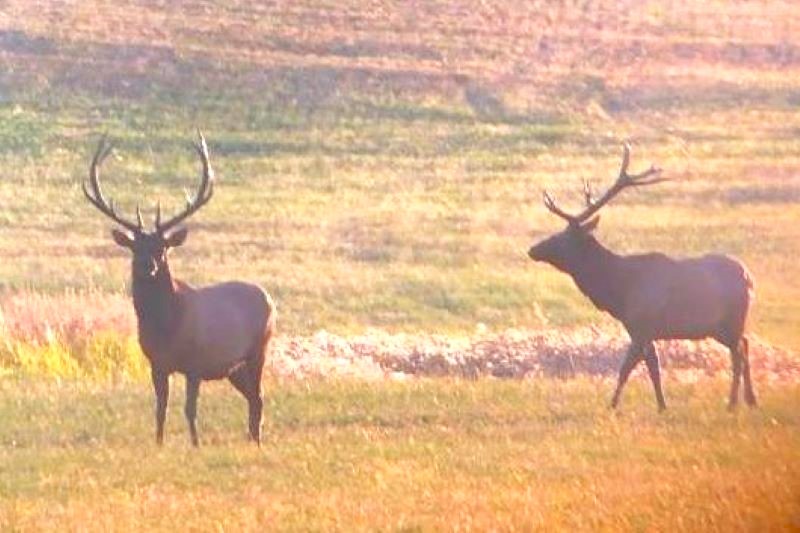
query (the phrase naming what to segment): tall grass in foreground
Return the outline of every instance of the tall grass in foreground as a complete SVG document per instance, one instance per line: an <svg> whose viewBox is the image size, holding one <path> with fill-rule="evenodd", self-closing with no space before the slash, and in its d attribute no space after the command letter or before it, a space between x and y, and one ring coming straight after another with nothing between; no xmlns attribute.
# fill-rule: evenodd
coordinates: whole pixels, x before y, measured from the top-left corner
<svg viewBox="0 0 800 533"><path fill-rule="evenodd" d="M305 383L266 383L265 442L260 450L246 442L246 405L228 385L206 384L199 409L204 446L191 449L181 411L182 382L178 380L167 424L167 444L160 450L153 444L152 397L140 384L105 384L20 378L0 380L0 531L78 530L87 531L166 530L399 530L790 531L800 528L800 388L796 383L779 383L762 390L762 408L730 414L723 409L728 381L713 378L669 387L670 410L657 414L648 382L634 379L627 390L620 413L611 413L600 398L606 392L604 383L592 379L511 381L429 379L387 383L317 380Z"/></svg>
<svg viewBox="0 0 800 533"><path fill-rule="evenodd" d="M93 293L67 293L55 298L31 292L19 292L0 296L0 372L68 378L87 377L101 379L139 379L149 372L135 337L135 321L129 301L123 297Z"/></svg>

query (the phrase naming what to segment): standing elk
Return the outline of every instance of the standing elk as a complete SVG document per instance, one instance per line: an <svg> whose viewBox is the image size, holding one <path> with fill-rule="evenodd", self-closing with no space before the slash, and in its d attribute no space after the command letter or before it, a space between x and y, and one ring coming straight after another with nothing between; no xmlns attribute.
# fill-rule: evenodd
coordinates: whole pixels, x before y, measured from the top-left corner
<svg viewBox="0 0 800 533"><path fill-rule="evenodd" d="M594 200L588 182L584 182L585 210L573 216L559 208L550 194L544 191L544 203L547 209L567 222L567 228L531 247L528 254L531 259L547 263L570 275L580 290L599 309L609 313L623 324L632 340L621 366L616 389L610 405L616 409L624 386L632 370L644 358L660 411L666 408L661 383L659 358L653 341L663 339L690 339L713 338L728 348L732 359L733 374L728 409L736 408L738 400L740 381L744 376L744 397L749 406L756 406L756 398L752 387L748 352L749 344L744 331L753 289L752 277L742 263L728 256L713 255L677 260L660 253L633 255L618 255L603 246L592 234L599 222L598 211L621 191L630 187L646 186L661 182L660 169L653 167L639 174L629 175L630 147L625 143L620 173L616 181L598 200Z"/></svg>
<svg viewBox="0 0 800 533"><path fill-rule="evenodd" d="M188 232L186 227L173 229L206 204L212 197L214 180L205 139L198 130L199 142L193 144L202 162L202 176L199 188L194 198L187 197L185 210L162 223L160 203L157 208L154 231L145 231L140 209L136 208L137 222L133 223L117 214L113 201L104 196L99 181L98 168L113 148L102 138L91 162L88 185L83 182L83 193L91 204L127 231L112 230L113 241L132 252L132 290L141 348L151 364L152 380L156 397L156 442L162 444L169 389L169 376L176 371L186 376L186 395L185 412L193 446L199 445L196 423L197 400L201 381L227 378L246 399L249 407L249 437L260 445L262 412L261 379L267 346L274 329L275 307L269 295L257 285L234 281L196 289L172 276L168 262L169 250L184 243Z"/></svg>

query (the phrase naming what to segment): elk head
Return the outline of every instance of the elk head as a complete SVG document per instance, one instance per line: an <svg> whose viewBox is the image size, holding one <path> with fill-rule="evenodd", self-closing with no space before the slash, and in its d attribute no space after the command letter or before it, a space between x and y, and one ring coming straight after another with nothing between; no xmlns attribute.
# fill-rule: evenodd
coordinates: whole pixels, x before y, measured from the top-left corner
<svg viewBox="0 0 800 533"><path fill-rule="evenodd" d="M617 180L599 199L595 200L588 181L584 181L584 196L586 207L582 212L574 215L567 213L557 206L554 199L546 190L543 194L544 204L547 209L567 222L567 228L532 246L527 253L531 259L548 263L562 271L571 272L584 261L585 255L591 244L596 242L592 234L599 222L598 211L614 197L625 188L654 184L666 180L659 177L661 170L653 166L639 174L627 174L630 160L630 144L624 143L622 163Z"/></svg>
<svg viewBox="0 0 800 533"><path fill-rule="evenodd" d="M213 171L210 165L207 145L202 133L198 131L199 141L193 144L202 162L202 178L197 192L193 198L186 194L186 206L184 210L162 223L160 203L157 207L154 227L154 231L145 231L141 211L137 205L135 223L125 219L117 213L112 199L106 199L99 183L99 167L113 149L104 136L100 141L90 166L88 185L84 181L82 188L87 200L101 212L127 231L114 228L111 234L117 244L130 250L133 254L133 277L140 279L153 279L166 270L168 249L182 245L189 230L184 227L173 229L207 203L213 195Z"/></svg>

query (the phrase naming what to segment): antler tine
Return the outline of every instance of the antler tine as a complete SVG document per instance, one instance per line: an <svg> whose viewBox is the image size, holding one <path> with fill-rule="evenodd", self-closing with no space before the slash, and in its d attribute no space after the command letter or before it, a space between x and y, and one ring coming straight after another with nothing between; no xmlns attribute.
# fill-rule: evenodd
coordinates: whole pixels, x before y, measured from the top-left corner
<svg viewBox="0 0 800 533"><path fill-rule="evenodd" d="M111 144L107 144L107 134L105 134L101 137L91 163L89 175L89 182L94 193L94 197L103 202L106 203L99 184L99 176L98 167L109 154L113 148Z"/></svg>
<svg viewBox="0 0 800 533"><path fill-rule="evenodd" d="M641 173L630 176L630 186L638 186L654 184L670 180L659 176L662 171L662 169L653 165L649 169Z"/></svg>
<svg viewBox="0 0 800 533"><path fill-rule="evenodd" d="M655 176L661 173L661 169L653 165L648 169L640 173L631 175L627 172L630 160L630 152L631 148L629 142L625 142L623 146L623 160L620 171L619 180L624 181L632 186L647 185L667 181L667 178L660 178L646 179L651 176Z"/></svg>
<svg viewBox="0 0 800 533"><path fill-rule="evenodd" d="M543 193L543 201L546 208L554 214L560 217L565 220L571 224L576 221L576 217L567 213L558 207L555 202L552 196L545 190Z"/></svg>
<svg viewBox="0 0 800 533"><path fill-rule="evenodd" d="M87 189L86 183L82 181L82 191L89 202L105 215L124 227L132 231L142 230L141 218L139 215L139 224L138 226L124 219L116 213L114 206L113 200L107 200L103 194L99 181L99 167L111 152L114 146L107 142L107 134L104 134L99 141L97 149L90 164L89 179L89 186L92 192Z"/></svg>
<svg viewBox="0 0 800 533"><path fill-rule="evenodd" d="M654 166L643 172L636 174L628 174L628 168L630 163L631 145L626 141L623 145L623 152L619 175L617 179L614 183L599 199L589 202L590 196L590 190L584 189L587 200L587 208L581 213L575 217L576 221L580 223L588 219L595 214L621 191L628 187L633 187L649 185L661 182L667 180L656 176L660 175L661 169Z"/></svg>
<svg viewBox="0 0 800 533"><path fill-rule="evenodd" d="M591 186L591 184L588 179L584 179L583 182L584 185L583 190L585 202L587 207L591 207L594 204L593 193Z"/></svg>
<svg viewBox="0 0 800 533"><path fill-rule="evenodd" d="M214 173L210 164L207 144L202 132L198 129L198 141L192 144L194 147L201 159L202 169L201 183L196 194L192 199L185 190L186 202L186 206L183 211L162 224L160 222L160 213L156 225L156 230L163 233L181 222L190 216L208 202L213 195Z"/></svg>
<svg viewBox="0 0 800 533"><path fill-rule="evenodd" d="M623 154L622 161L619 173L619 177L620 179L628 177L627 171L629 166L630 160L630 153L631 149L630 142L627 141L623 143Z"/></svg>
<svg viewBox="0 0 800 533"><path fill-rule="evenodd" d="M587 220L595 214L621 191L626 188L650 185L662 182L669 179L660 177L661 169L653 166L641 173L630 175L628 171L631 150L630 143L624 142L622 160L618 177L612 186L598 199L594 199L590 181L584 180L583 191L586 207L582 212L576 215L570 215L559 208L550 194L544 190L544 204L551 212L573 224L579 224Z"/></svg>

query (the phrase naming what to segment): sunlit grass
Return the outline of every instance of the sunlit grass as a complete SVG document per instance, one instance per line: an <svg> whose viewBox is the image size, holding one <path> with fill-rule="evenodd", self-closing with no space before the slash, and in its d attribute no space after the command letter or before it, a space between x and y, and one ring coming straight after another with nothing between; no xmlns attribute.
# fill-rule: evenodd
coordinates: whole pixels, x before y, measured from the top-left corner
<svg viewBox="0 0 800 533"><path fill-rule="evenodd" d="M0 417L8 422L0 426L0 528L13 529L79 528L93 530L197 528L256 529L267 526L281 529L516 528L723 530L794 529L800 516L798 386L785 384L764 391L761 410L729 414L722 408L727 382L712 380L673 387L671 408L664 416L655 413L648 382L632 381L621 414L610 414L602 400L608 384L584 380L511 382L481 380L476 382L428 381L372 384L341 382L267 386L266 441L260 451L245 441L245 404L228 385L204 385L199 418L204 446L192 451L178 405L184 396L179 381L170 412L166 447L158 450L152 441L150 388L142 384L98 385L23 379L0 381Z"/></svg>
<svg viewBox="0 0 800 533"><path fill-rule="evenodd" d="M512 146L494 154L476 156L468 151L446 156L325 155L316 147L308 155L224 153L225 129L207 131L220 181L214 201L191 221L188 243L172 255L175 274L197 285L239 277L262 283L278 300L283 332L310 333L320 328L351 333L372 325L397 330L469 331L482 322L495 328L528 323L537 304L554 324L575 325L597 320L599 316L565 277L524 257L531 242L561 228L540 204L540 188L549 187L568 205L579 200L580 177L591 176L599 189L612 178L618 164L618 138L590 154L570 142L537 155ZM598 235L616 251L632 253L658 249L680 257L718 251L740 256L754 273L758 295L752 328L779 344L797 348L798 329L784 325L800 312L797 285L798 210L793 208L800 185L790 172L799 161L795 156L755 157L758 146L725 156L699 149L690 159L669 144L636 143L634 165L658 162L675 181L628 195L607 209ZM0 186L4 210L0 225L0 250L6 259L0 267L3 284L10 289L32 289L57 296L66 289L97 290L124 295L130 269L127 252L114 246L108 235L109 224L81 198L77 183L82 177L96 138L88 133L70 151L49 147L41 160L29 161L11 155L4 166L14 171ZM120 139L119 158L108 161L104 173L109 191L129 214L138 201L151 213L156 198L178 209L181 187L193 185L198 172L188 147L191 129L188 124L180 131L169 131L168 153L153 139L142 151ZM419 144L428 147L424 124L397 126L420 135ZM373 138L368 122L358 136Z"/></svg>
<svg viewBox="0 0 800 533"><path fill-rule="evenodd" d="M800 529L800 399L796 356L769 345L800 349L800 112L800 11L793 2L482 2L405 3L302 0L291 2L39 2L8 0L0 23L0 530L506 530L763 531ZM738 255L755 275L757 297L750 326L760 339L753 358L761 409L726 413L728 355L704 345L662 347L669 411L659 416L643 370L634 375L617 415L606 410L612 380L586 377L586 368L605 356L601 376L613 376L625 335L581 295L569 278L524 256L532 242L562 228L540 203L544 187L567 206L578 206L582 177L601 189L614 178L624 139L633 141L633 169L657 163L671 182L624 194L604 211L598 236L616 252L660 251L679 256L718 252ZM149 217L158 199L171 211L196 182L199 166L189 145L197 126L206 133L218 179L215 199L190 221L189 242L171 255L174 273L195 285L239 278L259 282L276 297L279 320L266 377L266 441L260 450L245 442L245 404L227 384L204 384L200 402L202 449L191 450L181 414L182 382L176 378L165 447L155 448L147 362L137 344L129 288L130 259L109 237L110 224L85 202L78 187L100 135L106 131L117 147L101 171L106 190L128 215L140 203ZM416 357L416 374L473 375L464 358L500 351L522 380L417 379L391 370ZM553 356L551 363L576 379L551 379L521 364Z"/></svg>

